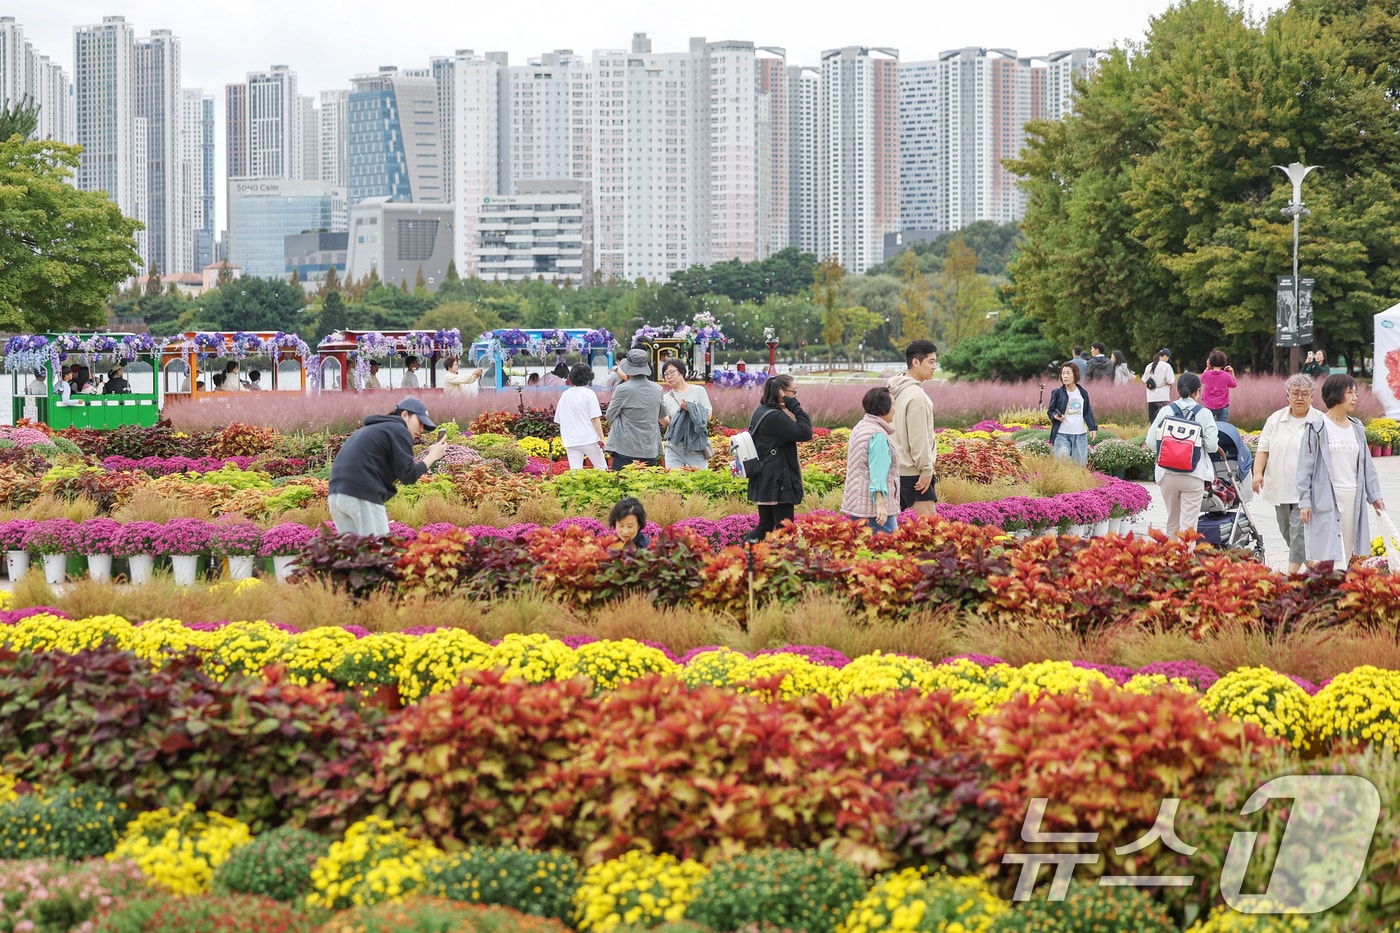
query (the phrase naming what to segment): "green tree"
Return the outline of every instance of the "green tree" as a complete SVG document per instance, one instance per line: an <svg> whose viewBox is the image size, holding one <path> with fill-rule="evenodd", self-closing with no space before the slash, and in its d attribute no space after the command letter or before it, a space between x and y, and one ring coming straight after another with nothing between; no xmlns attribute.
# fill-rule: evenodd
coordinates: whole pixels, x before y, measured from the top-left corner
<svg viewBox="0 0 1400 933"><path fill-rule="evenodd" d="M148 297L157 297L164 294L165 289L158 266L155 262L152 262L146 278L144 294Z"/></svg>
<svg viewBox="0 0 1400 933"><path fill-rule="evenodd" d="M124 215L103 193L78 191L69 181L79 160L79 148L50 141L29 141L13 135L0 144L0 329L37 332L103 325L105 303L119 282L138 274L140 266L134 234L142 225Z"/></svg>
<svg viewBox="0 0 1400 933"><path fill-rule="evenodd" d="M461 281L455 262L455 257L449 260L444 276L444 286L453 285Z"/></svg>
<svg viewBox="0 0 1400 933"><path fill-rule="evenodd" d="M414 325L415 329L430 330L439 330L456 328L460 331L463 342L468 345L482 334L499 328L503 325L499 318L492 312L484 310L467 301L453 301L443 303L425 313Z"/></svg>
<svg viewBox="0 0 1400 933"><path fill-rule="evenodd" d="M821 261L814 270L814 297L822 315L822 338L828 349L829 370L834 370L834 347L841 341L844 329L843 310L841 303L841 284L846 271L834 254Z"/></svg>
<svg viewBox="0 0 1400 933"><path fill-rule="evenodd" d="M17 136L23 140L31 136L37 131L39 108L29 95L25 95L22 99L8 101L0 110L0 141L9 140Z"/></svg>
<svg viewBox="0 0 1400 933"><path fill-rule="evenodd" d="M234 280L232 269L227 260L223 260L220 264L216 277L216 288L222 288L231 284Z"/></svg>
<svg viewBox="0 0 1400 933"><path fill-rule="evenodd" d="M959 341L991 329L992 312L1000 309L990 278L977 271L977 255L961 238L955 238L949 248L943 269L935 278L932 294L935 321L940 338L949 345L956 345Z"/></svg>
<svg viewBox="0 0 1400 933"><path fill-rule="evenodd" d="M1269 366L1274 352L1274 276L1291 271L1291 223L1278 212L1291 195L1286 179L1271 166L1298 161L1323 166L1303 190L1313 215L1304 220L1300 252L1302 272L1315 278L1316 332L1329 343L1369 340L1371 314L1388 304L1398 285L1400 210L1390 177L1399 147L1392 55L1380 51L1397 19L1395 2L1362 5L1348 0L1307 0L1257 21L1217 0L1187 0L1154 20L1144 43L1109 55L1076 99L1076 114L1056 124L1034 124L1024 158L1007 163L1024 178L1029 197L1022 256L1014 263L1013 302L1044 324L1047 336L1065 343L1096 338L1129 347L1140 358L1166 343L1187 359L1197 359L1218 344L1247 365ZM1347 45L1372 28L1377 35L1357 49Z"/></svg>
<svg viewBox="0 0 1400 933"><path fill-rule="evenodd" d="M1048 364L1060 355L1057 345L1045 337L1036 321L1024 315L1004 313L990 332L966 339L940 353L940 367L960 377L991 380L1014 381L1045 374Z"/></svg>
<svg viewBox="0 0 1400 933"><path fill-rule="evenodd" d="M202 317L213 322L220 331L300 331L306 324L300 316L305 303L305 296L300 287L282 279L268 279L245 276L206 295Z"/></svg>
<svg viewBox="0 0 1400 933"><path fill-rule="evenodd" d="M911 250L905 252L901 260L900 293L898 307L898 328L891 335L890 342L894 348L901 351L914 340L927 339L931 336L929 321L929 286L919 266L915 253Z"/></svg>
<svg viewBox="0 0 1400 933"><path fill-rule="evenodd" d="M327 293L323 302L315 329L318 337L324 337L332 333L342 332L349 328L349 316L344 302L340 292L334 290Z"/></svg>
<svg viewBox="0 0 1400 933"><path fill-rule="evenodd" d="M848 344L863 345L869 335L880 328L885 324L884 316L859 305L843 308L842 321Z"/></svg>

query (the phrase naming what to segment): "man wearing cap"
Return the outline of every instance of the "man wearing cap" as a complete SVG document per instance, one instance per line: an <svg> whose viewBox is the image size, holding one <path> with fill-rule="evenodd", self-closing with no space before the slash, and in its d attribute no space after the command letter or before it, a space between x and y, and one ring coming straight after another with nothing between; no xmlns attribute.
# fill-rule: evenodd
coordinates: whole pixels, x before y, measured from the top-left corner
<svg viewBox="0 0 1400 933"><path fill-rule="evenodd" d="M329 482L328 506L338 533L388 535L389 525L385 504L396 492L395 482L410 484L417 481L445 454L446 441L439 440L427 448L421 459L415 459L412 447L424 431L434 430L437 426L429 417L426 405L417 397L406 397L400 401L391 414L367 416L362 426L347 439L334 461Z"/></svg>
<svg viewBox="0 0 1400 933"><path fill-rule="evenodd" d="M632 349L615 368L625 379L614 391L606 410L610 431L604 450L612 455L612 469L619 470L633 461L648 466L657 466L662 449L659 423L663 394L661 387L650 379L651 370L646 349Z"/></svg>

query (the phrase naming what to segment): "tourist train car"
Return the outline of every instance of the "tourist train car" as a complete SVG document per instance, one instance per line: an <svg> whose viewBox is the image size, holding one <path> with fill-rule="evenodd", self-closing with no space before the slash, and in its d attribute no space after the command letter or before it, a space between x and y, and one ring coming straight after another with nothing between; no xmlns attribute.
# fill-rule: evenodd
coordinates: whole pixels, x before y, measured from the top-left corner
<svg viewBox="0 0 1400 933"><path fill-rule="evenodd" d="M156 341L146 334L96 332L15 336L5 343L5 369L11 376L13 422L25 419L59 429L74 427L106 430L128 425L155 426L164 400L154 373L159 352ZM90 374L93 390L88 392L72 391L67 401L60 401L61 373L76 366ZM131 390L117 394L102 394L100 382L118 365L130 376Z"/></svg>
<svg viewBox="0 0 1400 933"><path fill-rule="evenodd" d="M228 361L239 362L241 387L248 388L250 373L256 369L261 375L259 386L266 391L304 391L313 375L307 371L312 351L298 334L279 332L190 332L165 339L160 348L160 392L169 400L190 400L205 397L217 390L213 376L223 373Z"/></svg>

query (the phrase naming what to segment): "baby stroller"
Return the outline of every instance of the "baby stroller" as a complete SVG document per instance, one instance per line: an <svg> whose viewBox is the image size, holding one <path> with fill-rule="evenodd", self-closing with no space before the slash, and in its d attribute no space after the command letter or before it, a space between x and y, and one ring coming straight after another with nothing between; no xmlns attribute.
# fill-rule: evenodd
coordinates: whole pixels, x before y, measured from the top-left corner
<svg viewBox="0 0 1400 933"><path fill-rule="evenodd" d="M1222 548L1249 550L1257 561L1265 561L1264 539L1249 516L1246 505L1253 493L1246 479L1251 475L1253 457L1236 428L1222 422L1219 427L1219 450L1210 456L1217 478L1207 486L1197 530L1206 540Z"/></svg>

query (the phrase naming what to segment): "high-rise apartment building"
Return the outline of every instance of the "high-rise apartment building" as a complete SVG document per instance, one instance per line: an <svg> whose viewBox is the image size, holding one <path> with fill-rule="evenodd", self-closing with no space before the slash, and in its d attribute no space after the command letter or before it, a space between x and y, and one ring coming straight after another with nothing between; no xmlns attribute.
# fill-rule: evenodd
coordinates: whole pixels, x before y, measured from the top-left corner
<svg viewBox="0 0 1400 933"><path fill-rule="evenodd" d="M13 16L0 16L0 106L17 104L27 100L38 108L38 124L32 138L72 143L75 139L73 100L67 73L47 56L36 51Z"/></svg>
<svg viewBox="0 0 1400 933"><path fill-rule="evenodd" d="M907 231L944 231L947 220L942 204L942 179L947 155L942 144L942 113L939 77L940 61L901 62L899 67L901 105L900 128L901 174L901 212L903 229Z"/></svg>
<svg viewBox="0 0 1400 933"><path fill-rule="evenodd" d="M597 51L594 58L594 128L593 161L594 261L601 275L664 281L670 273L695 263L696 203L693 136L705 113L696 101L693 57L688 53L652 53L650 40L641 33L634 35L630 51Z"/></svg>
<svg viewBox="0 0 1400 933"><path fill-rule="evenodd" d="M819 68L810 66L788 66L790 135L793 141L793 158L789 165L790 191L789 223L791 232L790 244L807 253L817 254L821 248L820 217L820 136L821 74Z"/></svg>
<svg viewBox="0 0 1400 933"><path fill-rule="evenodd" d="M225 92L226 178L249 177L249 165L248 158L250 137L248 123L248 86L244 83L226 85Z"/></svg>
<svg viewBox="0 0 1400 933"><path fill-rule="evenodd" d="M503 133L502 117L508 62L504 53L489 53L483 57L470 50L459 50L451 60L451 69L436 68L437 73L450 77L451 133L455 145L451 155L453 184L452 200L454 207L454 260L459 274L466 276L478 274L475 244L477 240L479 208L485 198L500 194L506 173L503 169Z"/></svg>
<svg viewBox="0 0 1400 933"><path fill-rule="evenodd" d="M965 48L940 54L936 78L938 151L942 159L934 221L936 230L956 230L981 219L1005 224L1022 218L1027 198L1002 160L1018 156L1025 142L1025 123L1044 113L1044 68L1008 49Z"/></svg>
<svg viewBox="0 0 1400 933"><path fill-rule="evenodd" d="M692 92L696 115L689 145L694 178L691 188L695 222L691 262L706 264L737 259L748 263L758 258L759 182L757 120L758 98L758 66L754 43L745 41L708 42L694 37L689 44L694 78Z"/></svg>
<svg viewBox="0 0 1400 933"><path fill-rule="evenodd" d="M1046 58L1044 118L1050 120L1059 120L1073 113L1074 83L1075 79L1089 79L1096 69L1100 54L1099 50L1088 48L1051 52Z"/></svg>
<svg viewBox="0 0 1400 933"><path fill-rule="evenodd" d="M266 72L248 72L244 93L246 104L241 113L236 113L231 102L228 128L230 159L230 177L282 178L300 180L304 175L304 134L302 126L304 111L301 97L297 90L297 75L284 65L275 65ZM234 134L241 129L245 135L240 147L246 150L246 159L237 166L241 171L233 173ZM243 121L240 127L234 121L239 118Z"/></svg>
<svg viewBox="0 0 1400 933"><path fill-rule="evenodd" d="M369 197L390 197L399 202L442 203L447 199L442 185L442 156L435 80L429 72L403 72L386 67L377 74L354 77L347 110L348 195L351 206Z"/></svg>
<svg viewBox="0 0 1400 933"><path fill-rule="evenodd" d="M191 208L195 254L195 271L201 271L214 261L215 207L215 144L214 98L198 89L185 88L183 92L184 123L186 130L181 141L180 156L183 167L184 196Z"/></svg>
<svg viewBox="0 0 1400 933"><path fill-rule="evenodd" d="M79 26L74 28L75 142L83 148L76 176L76 187L88 191L105 191L126 216L142 219L137 206L147 200L144 166L138 158L134 76L135 38L133 29L122 16L106 16L100 24ZM144 232L138 236L138 245L145 239Z"/></svg>
<svg viewBox="0 0 1400 933"><path fill-rule="evenodd" d="M181 48L179 39L168 30L153 30L149 36L135 41L133 48L133 69L135 116L145 124L146 215L138 218L145 222L146 252L142 255L147 270L153 267L169 275L197 272L197 242L195 237L193 192L187 173L192 170L185 160L199 158L196 152L183 150L189 140L197 136L197 126L186 126L186 107L181 82Z"/></svg>
<svg viewBox="0 0 1400 933"><path fill-rule="evenodd" d="M319 179L337 187L346 187L348 179L348 158L347 151L349 90L338 89L320 91L319 125Z"/></svg>
<svg viewBox="0 0 1400 933"><path fill-rule="evenodd" d="M785 50L774 47L756 49L755 145L756 149L756 258L763 259L791 244L792 171L794 147L792 132L790 85Z"/></svg>
<svg viewBox="0 0 1400 933"><path fill-rule="evenodd" d="M316 98L311 95L300 95L302 143L301 141L303 176L305 180L320 180L320 121Z"/></svg>
<svg viewBox="0 0 1400 933"><path fill-rule="evenodd" d="M586 59L565 48L544 54L522 66L508 68L506 96L509 106L503 118L506 132L503 154L502 194L519 195L527 188L538 194L577 193L581 222L568 233L579 238L581 253L574 255L571 245L566 261L549 265L574 281L592 272L592 188L591 184L593 72ZM483 267L483 274L500 272L500 266Z"/></svg>
<svg viewBox="0 0 1400 933"><path fill-rule="evenodd" d="M860 274L883 258L883 235L900 230L898 51L886 48L849 47L822 52L819 119L819 200L820 256L836 256L849 272Z"/></svg>

